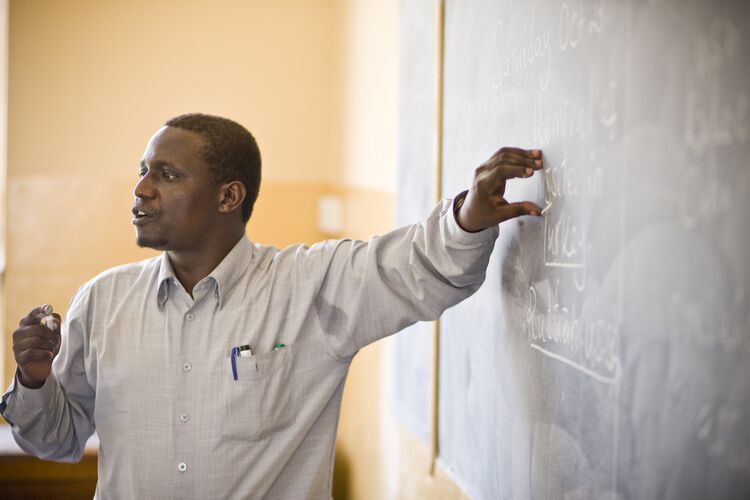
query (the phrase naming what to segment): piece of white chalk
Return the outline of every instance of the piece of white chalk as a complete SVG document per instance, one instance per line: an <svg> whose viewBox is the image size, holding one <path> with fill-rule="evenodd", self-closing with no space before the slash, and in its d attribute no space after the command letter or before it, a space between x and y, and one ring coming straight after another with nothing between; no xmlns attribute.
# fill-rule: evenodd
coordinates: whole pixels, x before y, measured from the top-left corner
<svg viewBox="0 0 750 500"><path fill-rule="evenodd" d="M46 327L51 330L56 330L58 326L58 324L57 320L54 316L50 315L43 317L40 321L40 323Z"/></svg>

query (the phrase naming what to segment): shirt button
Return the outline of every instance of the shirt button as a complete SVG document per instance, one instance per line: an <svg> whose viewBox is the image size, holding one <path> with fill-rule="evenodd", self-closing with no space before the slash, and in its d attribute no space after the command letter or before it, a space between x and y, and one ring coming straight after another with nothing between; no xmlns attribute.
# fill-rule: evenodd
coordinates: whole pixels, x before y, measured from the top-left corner
<svg viewBox="0 0 750 500"><path fill-rule="evenodd" d="M189 312L186 316L186 319L189 321L193 321L194 319L194 314L190 313Z"/></svg>
<svg viewBox="0 0 750 500"><path fill-rule="evenodd" d="M182 368L184 372L188 372L190 371L192 367L190 363L186 362L182 365Z"/></svg>
<svg viewBox="0 0 750 500"><path fill-rule="evenodd" d="M189 419L189 415L186 413L184 413L180 415L180 421L183 422L183 423L188 421Z"/></svg>
<svg viewBox="0 0 750 500"><path fill-rule="evenodd" d="M178 470L181 472L185 472L187 470L187 466L186 463L180 463L178 466Z"/></svg>

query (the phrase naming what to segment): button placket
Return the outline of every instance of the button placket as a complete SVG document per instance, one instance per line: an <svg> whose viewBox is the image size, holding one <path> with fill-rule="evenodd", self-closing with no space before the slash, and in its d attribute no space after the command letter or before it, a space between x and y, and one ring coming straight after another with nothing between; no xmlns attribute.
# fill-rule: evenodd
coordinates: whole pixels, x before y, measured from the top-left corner
<svg viewBox="0 0 750 500"><path fill-rule="evenodd" d="M192 309L195 305L191 300L181 312L182 321L180 331L178 354L183 359L179 365L183 375L179 377L172 408L174 412L173 417L177 423L173 430L175 434L175 458L189 458L190 454L188 451L192 437L192 430L188 423L191 419L190 414L186 411L190 406L188 395L190 391L191 384L195 383L194 377L190 376L193 368L190 360L192 351L188 347L190 343L190 335L194 328L193 323L196 318ZM188 463L184 461L177 464L178 473L186 473L188 469Z"/></svg>

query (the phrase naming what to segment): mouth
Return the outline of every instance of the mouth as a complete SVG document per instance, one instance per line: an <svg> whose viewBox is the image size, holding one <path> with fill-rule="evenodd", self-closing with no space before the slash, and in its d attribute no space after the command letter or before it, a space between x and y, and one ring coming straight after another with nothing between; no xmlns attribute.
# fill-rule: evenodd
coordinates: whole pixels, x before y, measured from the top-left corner
<svg viewBox="0 0 750 500"><path fill-rule="evenodd" d="M133 206L131 211L133 215L132 224L139 226L144 224L150 221L155 217L155 213L151 210L146 207L138 206Z"/></svg>

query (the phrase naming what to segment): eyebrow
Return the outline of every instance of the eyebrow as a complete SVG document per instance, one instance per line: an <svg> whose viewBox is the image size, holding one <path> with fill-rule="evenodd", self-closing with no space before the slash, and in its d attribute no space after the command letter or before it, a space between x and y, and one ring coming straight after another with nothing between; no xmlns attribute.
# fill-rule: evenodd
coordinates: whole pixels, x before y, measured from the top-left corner
<svg viewBox="0 0 750 500"><path fill-rule="evenodd" d="M162 160L157 159L154 163L156 167L162 166L166 166L172 168L178 168L177 166L170 162ZM152 168L146 163L144 159L140 160L140 168Z"/></svg>

